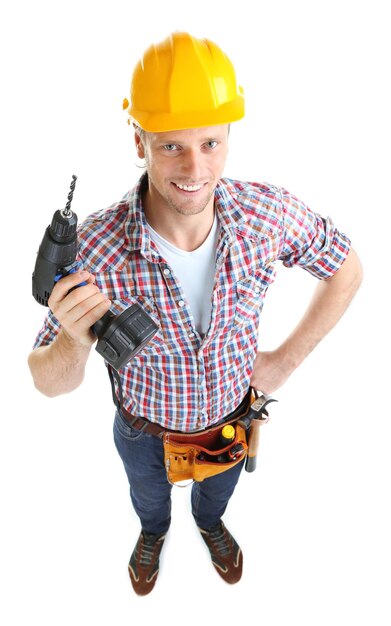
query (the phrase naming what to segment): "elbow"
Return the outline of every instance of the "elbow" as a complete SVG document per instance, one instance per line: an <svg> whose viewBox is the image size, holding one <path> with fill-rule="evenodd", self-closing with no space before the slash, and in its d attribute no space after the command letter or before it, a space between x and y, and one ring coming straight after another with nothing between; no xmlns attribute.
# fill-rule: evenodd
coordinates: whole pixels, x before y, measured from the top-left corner
<svg viewBox="0 0 391 626"><path fill-rule="evenodd" d="M84 378L84 369L79 371L71 376L67 372L61 371L53 371L43 356L47 347L40 347L33 351L28 358L28 364L35 388L42 394L50 399L73 391L80 386Z"/></svg>
<svg viewBox="0 0 391 626"><path fill-rule="evenodd" d="M344 288L348 290L354 295L361 285L363 278L363 270L361 262L357 254L353 248L351 248L347 256L339 270L331 278L327 279L327 282L334 283L340 283Z"/></svg>
<svg viewBox="0 0 391 626"><path fill-rule="evenodd" d="M349 258L352 254L351 264L352 262L352 286L355 292L358 290L363 280L364 276L363 268L360 259L355 250L351 249L349 254Z"/></svg>
<svg viewBox="0 0 391 626"><path fill-rule="evenodd" d="M57 397L57 396L61 394L55 392L51 389L47 388L39 383L38 381L33 378L33 382L35 387L40 393L46 397L51 398Z"/></svg>
<svg viewBox="0 0 391 626"><path fill-rule="evenodd" d="M28 355L27 362L33 382L35 389L44 395L48 397L53 397L51 394L49 389L47 389L43 383L42 376L41 378L38 374L37 368L36 355L34 351Z"/></svg>
<svg viewBox="0 0 391 626"><path fill-rule="evenodd" d="M49 398L54 398L62 393L49 384L50 378L45 371L42 370L40 360L38 353L40 349L37 349L30 353L27 360L28 365L35 389L45 396Z"/></svg>

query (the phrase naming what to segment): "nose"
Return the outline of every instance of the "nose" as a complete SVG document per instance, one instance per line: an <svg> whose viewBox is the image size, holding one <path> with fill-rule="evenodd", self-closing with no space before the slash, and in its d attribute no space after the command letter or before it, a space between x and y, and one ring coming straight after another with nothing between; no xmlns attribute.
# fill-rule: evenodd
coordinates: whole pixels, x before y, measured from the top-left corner
<svg viewBox="0 0 391 626"><path fill-rule="evenodd" d="M181 163L181 173L185 176L190 180L194 182L201 180L202 176L202 154L198 149L194 148L187 148L183 153Z"/></svg>

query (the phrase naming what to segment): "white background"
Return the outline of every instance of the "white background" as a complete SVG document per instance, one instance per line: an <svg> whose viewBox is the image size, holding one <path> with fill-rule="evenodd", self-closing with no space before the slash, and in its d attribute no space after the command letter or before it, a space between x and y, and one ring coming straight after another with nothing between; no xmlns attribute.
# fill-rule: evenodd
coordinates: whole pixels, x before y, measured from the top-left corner
<svg viewBox="0 0 391 626"><path fill-rule="evenodd" d="M388 506L390 474L390 319L388 306L390 205L389 38L385 1L282 1L133 1L3 2L0 18L2 73L1 124L2 276L2 412L0 441L1 511L1 623L8 625L116 624L233 624L249 620L268 626L299 623L303 625L390 624L390 515ZM140 528L130 507L125 474L112 442L113 407L101 357L92 353L84 385L73 394L49 400L34 390L25 360L46 312L31 297L31 276L39 243L55 209L64 207L72 174L79 176L72 208L82 217L121 198L139 176L131 133L122 110L122 98L128 95L131 71L146 46L180 29L215 40L232 58L247 99L247 118L233 126L226 175L282 185L347 231L361 257L366 277L361 289L342 321L277 394L271 421L263 430L257 472L244 475L224 519L244 550L245 567L241 583L230 588L217 576L190 514L188 490L173 490L173 523L164 548L159 578L153 593L144 599L133 595L126 565ZM259 337L262 349L275 348L295 324L309 299L316 281L304 272L281 269L267 299Z"/></svg>

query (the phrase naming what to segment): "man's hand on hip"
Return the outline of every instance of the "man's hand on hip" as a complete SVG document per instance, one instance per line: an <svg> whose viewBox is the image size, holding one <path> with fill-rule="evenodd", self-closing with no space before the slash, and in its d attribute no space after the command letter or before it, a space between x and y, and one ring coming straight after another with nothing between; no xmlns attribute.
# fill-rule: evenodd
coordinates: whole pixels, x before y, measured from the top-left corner
<svg viewBox="0 0 391 626"><path fill-rule="evenodd" d="M281 353L277 350L272 351L258 352L254 364L252 377L250 383L253 388L268 394L271 394L283 385L289 377L295 367L289 367L283 359Z"/></svg>

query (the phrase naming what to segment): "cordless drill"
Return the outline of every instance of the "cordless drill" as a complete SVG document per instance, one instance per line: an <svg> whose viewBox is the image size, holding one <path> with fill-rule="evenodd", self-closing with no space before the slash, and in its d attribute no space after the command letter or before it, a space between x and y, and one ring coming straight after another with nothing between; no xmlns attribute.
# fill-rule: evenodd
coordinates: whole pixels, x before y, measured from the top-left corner
<svg viewBox="0 0 391 626"><path fill-rule="evenodd" d="M38 303L44 306L48 306L48 300L55 284L60 278L78 270L81 263L76 261L78 244L77 239L77 216L70 208L77 177L73 175L67 202L65 209L55 211L51 223L46 230L38 251L34 271L32 277L32 293ZM118 370L125 365L150 341L157 331L158 327L150 317L136 302L117 316L109 311L91 327L98 339L96 349L114 369ZM79 287L87 283L80 283Z"/></svg>

